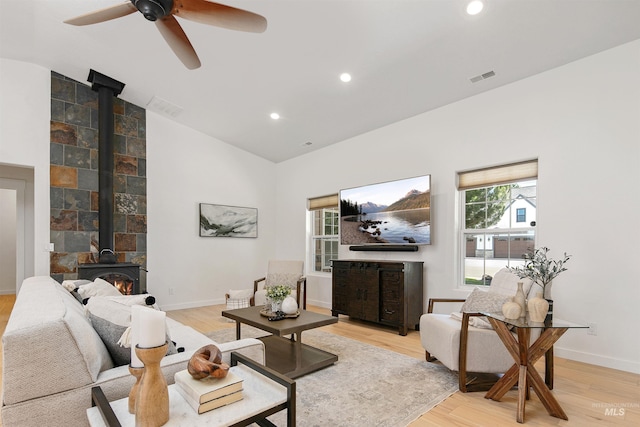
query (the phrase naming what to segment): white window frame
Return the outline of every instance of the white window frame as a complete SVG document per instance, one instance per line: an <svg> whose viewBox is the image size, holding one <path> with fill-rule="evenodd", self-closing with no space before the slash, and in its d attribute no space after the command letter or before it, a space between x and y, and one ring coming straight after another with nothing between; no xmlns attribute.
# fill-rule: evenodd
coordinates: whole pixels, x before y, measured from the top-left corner
<svg viewBox="0 0 640 427"><path fill-rule="evenodd" d="M308 203L307 222L307 233L308 237L307 242L307 274L331 275L331 266L329 262L323 262L322 270L316 270L316 242L326 240L334 243L336 248L335 253L331 252L328 259L323 248L320 255L324 261L338 258L339 244L339 216L338 195L323 196L319 198L309 199ZM320 214L324 217L326 212L330 212L336 215L335 229L337 234L333 235L325 234L315 234L315 215Z"/></svg>
<svg viewBox="0 0 640 427"><path fill-rule="evenodd" d="M473 229L466 229L466 190L485 188L501 185L512 184L517 182L536 181L536 202L537 200L537 159L528 161L458 173L458 193L456 210L458 220L456 226L458 238L456 239L457 245L457 269L457 282L460 289L468 289L483 284L466 284L466 235L471 232L480 234L484 233L495 234L498 229L506 234L511 233L522 233L533 231L533 244L535 248L537 232L533 227L518 227L515 218L509 227ZM518 261L513 258L504 258L504 265L519 265ZM486 275L486 258L483 258L483 270ZM536 204L536 212L533 221L537 218L537 201Z"/></svg>

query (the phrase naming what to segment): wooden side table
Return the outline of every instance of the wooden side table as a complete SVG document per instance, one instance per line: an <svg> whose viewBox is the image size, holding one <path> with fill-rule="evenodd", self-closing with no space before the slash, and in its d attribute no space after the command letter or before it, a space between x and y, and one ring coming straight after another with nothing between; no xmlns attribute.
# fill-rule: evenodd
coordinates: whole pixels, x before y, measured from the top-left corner
<svg viewBox="0 0 640 427"><path fill-rule="evenodd" d="M287 411L287 427L296 427L296 383L288 378L254 361L234 352L231 356L232 371L244 379L243 390L244 398L237 402L199 415L182 397L174 385L169 385L170 417L165 426L217 426L224 425L238 427L250 425L254 423L264 427L276 427L266 417L283 410ZM95 386L92 390L92 408L87 410L90 427L105 427L135 426L135 414L128 413L128 397L109 403L100 388Z"/></svg>
<svg viewBox="0 0 640 427"><path fill-rule="evenodd" d="M486 393L485 398L499 401L517 382L518 386L518 396L516 418L519 423L524 423L524 413L528 387L531 386L550 415L561 419L568 420L567 416L545 382L535 369L534 364L539 358L548 353L552 348L555 342L570 328L587 328L587 326L555 319L549 322L530 322L528 318L512 319L507 319L500 313L484 313L503 343L513 358L515 363L493 387ZM529 345L531 328L542 328L541 335L533 344ZM516 330L517 340L509 330L509 326L513 326ZM547 358L547 363L551 362ZM552 380L550 386L553 387Z"/></svg>

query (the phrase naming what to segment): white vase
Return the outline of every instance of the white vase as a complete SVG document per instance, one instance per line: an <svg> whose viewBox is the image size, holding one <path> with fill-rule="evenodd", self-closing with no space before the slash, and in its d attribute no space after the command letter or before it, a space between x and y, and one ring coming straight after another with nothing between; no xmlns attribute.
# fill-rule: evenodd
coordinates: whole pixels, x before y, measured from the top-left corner
<svg viewBox="0 0 640 427"><path fill-rule="evenodd" d="M520 316L525 316L527 307L526 304L526 298L523 289L523 282L517 282L517 287L518 285L517 291L513 299L513 301L517 303L520 307L521 308L520 312Z"/></svg>
<svg viewBox="0 0 640 427"><path fill-rule="evenodd" d="M551 300L552 298L551 293L552 285L553 281L549 281L544 287L544 293L543 298L547 300Z"/></svg>
<svg viewBox="0 0 640 427"><path fill-rule="evenodd" d="M542 297L542 293L537 293L536 297L529 299L528 304L529 320L533 322L543 322L546 318L549 307L549 303L544 299Z"/></svg>
<svg viewBox="0 0 640 427"><path fill-rule="evenodd" d="M520 305L516 301L515 303L515 297L509 301L503 304L502 309L503 316L507 319L517 319L521 316L522 310Z"/></svg>
<svg viewBox="0 0 640 427"><path fill-rule="evenodd" d="M291 296L287 296L283 301L281 306L281 310L286 314L294 314L298 311L298 306L297 302L295 298Z"/></svg>

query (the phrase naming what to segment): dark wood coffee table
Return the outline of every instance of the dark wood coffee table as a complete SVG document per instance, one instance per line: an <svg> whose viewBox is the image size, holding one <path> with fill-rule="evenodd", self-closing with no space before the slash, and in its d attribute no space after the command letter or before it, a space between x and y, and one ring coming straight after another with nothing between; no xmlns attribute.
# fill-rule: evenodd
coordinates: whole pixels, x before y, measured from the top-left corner
<svg viewBox="0 0 640 427"><path fill-rule="evenodd" d="M265 344L265 354L266 366L290 378L296 378L306 374L323 368L332 364L338 360L338 356L323 350L302 343L302 331L312 329L338 322L338 318L313 312L302 310L297 318L287 318L282 320L270 321L260 313L262 306L246 308L222 311L222 315L236 321L236 338L241 339L241 324L243 323L271 333L272 335L260 338ZM284 337L290 335L290 339Z"/></svg>

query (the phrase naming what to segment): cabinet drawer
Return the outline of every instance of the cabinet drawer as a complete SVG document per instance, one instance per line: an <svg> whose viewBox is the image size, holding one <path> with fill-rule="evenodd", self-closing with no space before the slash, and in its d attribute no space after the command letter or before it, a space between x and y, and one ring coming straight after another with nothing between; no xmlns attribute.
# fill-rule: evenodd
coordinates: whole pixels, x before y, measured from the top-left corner
<svg viewBox="0 0 640 427"><path fill-rule="evenodd" d="M401 307L400 302L388 302L384 301L381 308L380 319L381 321L393 324L399 324L401 319Z"/></svg>

